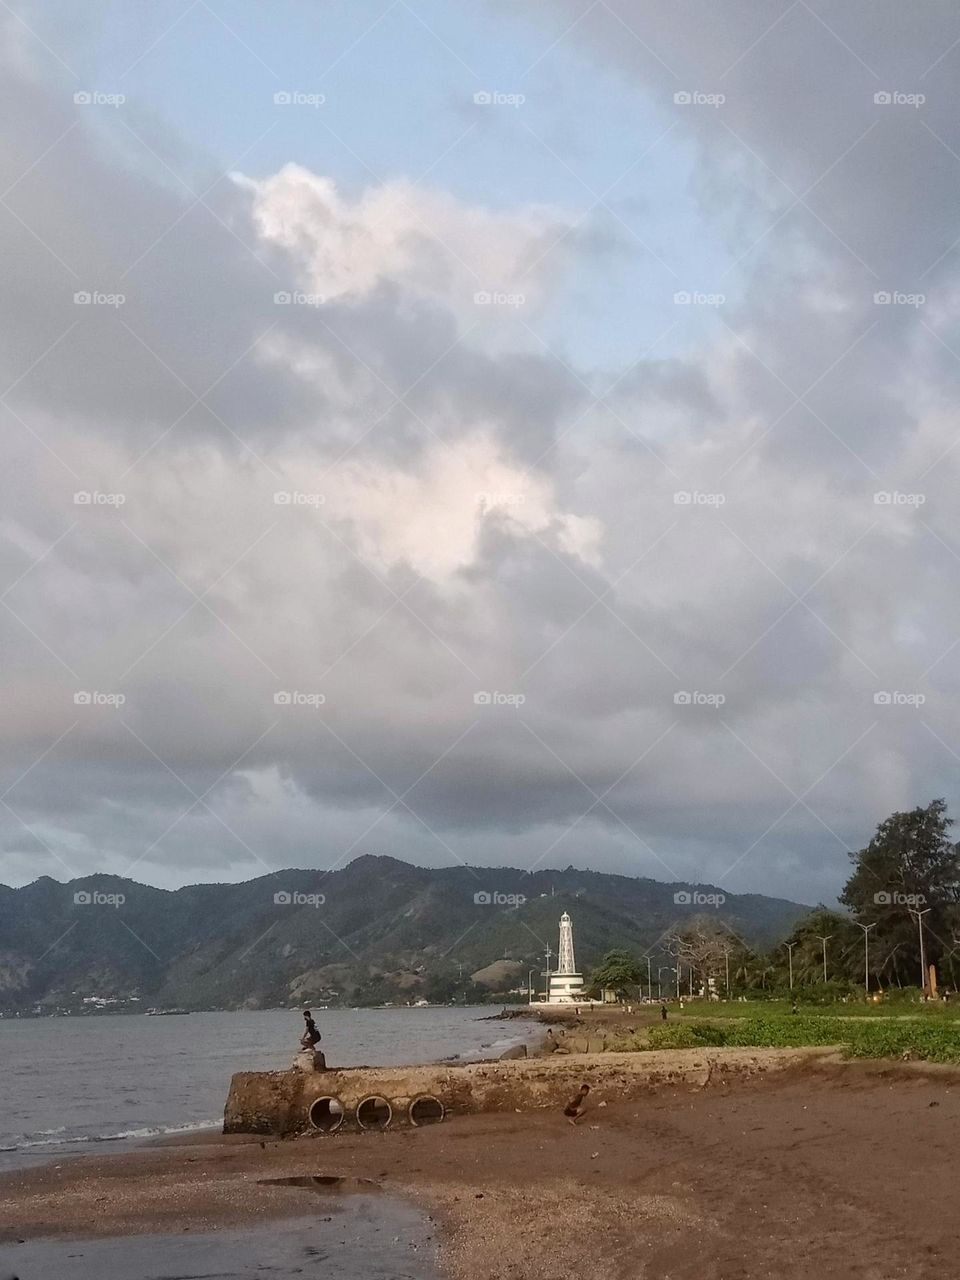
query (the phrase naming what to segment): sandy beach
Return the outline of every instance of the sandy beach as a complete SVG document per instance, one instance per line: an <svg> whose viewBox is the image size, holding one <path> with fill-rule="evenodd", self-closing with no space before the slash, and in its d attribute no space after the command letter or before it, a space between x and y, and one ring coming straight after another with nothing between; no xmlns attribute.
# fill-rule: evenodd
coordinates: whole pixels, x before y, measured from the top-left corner
<svg viewBox="0 0 960 1280"><path fill-rule="evenodd" d="M554 1112L455 1116L432 1128L269 1141L243 1136L204 1135L121 1155L90 1157L8 1174L0 1182L0 1240L8 1246L41 1238L204 1233L315 1217L318 1242L330 1231L331 1211L348 1196L375 1194L419 1207L435 1225L440 1269L457 1280L532 1280L564 1273L596 1280L736 1280L758 1277L883 1280L949 1275L958 1247L953 1160L960 1129L960 1075L881 1064L838 1064L822 1061L770 1075L712 1084L705 1088L656 1090L640 1101L624 1102L595 1090L590 1111L576 1127ZM426 1276L432 1264L432 1240L421 1261Z"/></svg>

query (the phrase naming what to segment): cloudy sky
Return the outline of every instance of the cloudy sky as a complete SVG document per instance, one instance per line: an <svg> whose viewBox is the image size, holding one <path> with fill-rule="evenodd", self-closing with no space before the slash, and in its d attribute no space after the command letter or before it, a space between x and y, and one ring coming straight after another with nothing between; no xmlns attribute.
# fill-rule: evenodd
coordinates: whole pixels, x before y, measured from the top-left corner
<svg viewBox="0 0 960 1280"><path fill-rule="evenodd" d="M161 885L242 879L287 866L332 867L369 852L435 865L583 866L818 901L834 897L855 849L887 813L943 795L956 808L960 736L960 530L957 523L960 362L960 11L948 0L810 0L482 0L168 1L12 0L0 10L0 259L2 789L0 882L108 871Z"/></svg>

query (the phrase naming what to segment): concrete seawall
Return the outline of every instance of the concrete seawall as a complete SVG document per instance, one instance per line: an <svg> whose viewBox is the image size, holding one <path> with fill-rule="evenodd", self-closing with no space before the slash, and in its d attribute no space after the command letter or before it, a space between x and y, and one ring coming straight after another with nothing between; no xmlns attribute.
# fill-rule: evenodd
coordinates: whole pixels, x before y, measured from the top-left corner
<svg viewBox="0 0 960 1280"><path fill-rule="evenodd" d="M315 1130L398 1127L412 1123L441 1118L435 1107L417 1100L436 1099L445 1115L552 1108L563 1104L583 1081L591 1084L595 1104L606 1099L639 1097L663 1087L700 1087L734 1077L781 1070L815 1061L831 1052L822 1048L764 1049L720 1049L560 1055L544 1058L461 1065L442 1064L404 1067L361 1067L312 1072L240 1072L233 1076L224 1115L224 1132L282 1136ZM370 1099L383 1099L388 1105L369 1103Z"/></svg>

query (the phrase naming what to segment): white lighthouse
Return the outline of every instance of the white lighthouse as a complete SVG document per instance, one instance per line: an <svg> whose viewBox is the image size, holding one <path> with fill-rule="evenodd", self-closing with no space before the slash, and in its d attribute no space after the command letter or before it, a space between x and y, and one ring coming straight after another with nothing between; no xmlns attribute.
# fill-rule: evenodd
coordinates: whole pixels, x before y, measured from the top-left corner
<svg viewBox="0 0 960 1280"><path fill-rule="evenodd" d="M572 919L565 911L559 921L559 942L557 971L548 975L548 1003L557 1004L584 1003L583 976L577 972L574 952Z"/></svg>

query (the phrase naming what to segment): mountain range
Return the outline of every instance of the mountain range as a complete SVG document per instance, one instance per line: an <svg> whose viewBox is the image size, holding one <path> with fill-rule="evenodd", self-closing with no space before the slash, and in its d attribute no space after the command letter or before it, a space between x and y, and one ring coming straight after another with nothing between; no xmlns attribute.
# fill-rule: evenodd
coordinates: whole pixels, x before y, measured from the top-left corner
<svg viewBox="0 0 960 1280"><path fill-rule="evenodd" d="M96 1001L117 1001L124 1007L261 1008L308 1002L350 1005L469 998L526 985L530 970L543 971L547 946L556 951L558 918L565 909L573 917L578 968L588 971L608 949L621 946L640 956L656 946L663 934L698 913L714 915L754 948L776 943L809 908L787 900L576 869L535 871L462 866L426 869L387 857L363 856L336 871L286 870L241 883L190 885L171 892L102 873L64 883L45 877L18 889L0 886L0 1012L98 1008Z"/></svg>

